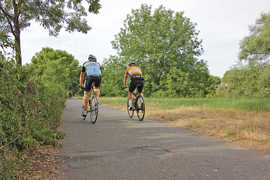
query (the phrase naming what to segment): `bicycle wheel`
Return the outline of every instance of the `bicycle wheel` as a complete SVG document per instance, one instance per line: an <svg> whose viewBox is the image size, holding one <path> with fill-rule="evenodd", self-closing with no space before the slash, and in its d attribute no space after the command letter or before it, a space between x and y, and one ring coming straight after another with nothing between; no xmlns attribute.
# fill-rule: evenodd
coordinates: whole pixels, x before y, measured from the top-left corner
<svg viewBox="0 0 270 180"><path fill-rule="evenodd" d="M130 119L132 119L132 118L134 114L134 109L129 110L129 99L127 102L127 111Z"/></svg>
<svg viewBox="0 0 270 180"><path fill-rule="evenodd" d="M137 118L138 116L139 121L143 121L145 114L145 105L144 100L142 96L137 96L136 99L135 103L135 107L137 114Z"/></svg>
<svg viewBox="0 0 270 180"><path fill-rule="evenodd" d="M90 116L90 120L92 124L95 124L97 120L98 116L98 101L96 97L96 96L93 95L91 98L91 103Z"/></svg>

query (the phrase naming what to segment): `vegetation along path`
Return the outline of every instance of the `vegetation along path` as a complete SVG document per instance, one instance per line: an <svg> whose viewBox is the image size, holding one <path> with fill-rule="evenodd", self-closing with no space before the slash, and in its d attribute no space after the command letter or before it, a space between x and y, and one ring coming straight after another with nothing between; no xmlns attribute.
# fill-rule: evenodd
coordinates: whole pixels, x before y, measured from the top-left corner
<svg viewBox="0 0 270 180"><path fill-rule="evenodd" d="M255 152L238 148L226 143L179 128L173 127L167 124L147 119L142 122L135 120L130 120L125 112L120 111L107 107L101 106L100 111L100 116L96 124L92 125L89 121L84 121L80 119L80 115L81 101L76 99L67 100L66 108L63 115L63 127L67 135L64 140L62 150L59 156L63 160L59 165L59 173L58 180L65 179L114 180L180 180L190 180L194 179L207 180L268 180L270 176L270 156Z"/></svg>

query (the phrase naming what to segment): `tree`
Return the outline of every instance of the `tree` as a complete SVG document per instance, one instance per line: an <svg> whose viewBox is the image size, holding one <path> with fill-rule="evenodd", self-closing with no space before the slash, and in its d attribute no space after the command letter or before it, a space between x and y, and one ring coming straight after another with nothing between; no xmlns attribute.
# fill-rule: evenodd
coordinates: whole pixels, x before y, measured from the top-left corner
<svg viewBox="0 0 270 180"><path fill-rule="evenodd" d="M240 57L240 60L245 60L251 64L262 64L269 63L270 51L270 13L266 14L264 12L258 20L257 18L255 25L250 26L249 31L250 29L250 35L244 38L241 43L240 49L241 49L239 57Z"/></svg>
<svg viewBox="0 0 270 180"><path fill-rule="evenodd" d="M210 77L206 63L198 58L203 53L202 42L198 37L199 32L195 28L196 24L192 23L189 18L185 17L183 12L173 12L172 10L168 10L161 6L152 12L151 6L146 5L142 5L140 9L132 10L131 14L129 14L124 22L124 26L119 33L115 36L115 40L112 42L113 48L117 50L121 64L127 64L128 61L135 60L138 65L141 66L145 77L145 94L150 95L153 93L157 93L161 95L165 92L169 92L168 89L174 88L174 94L168 94L166 95L179 96L192 96L194 91L201 91L206 92L201 82ZM185 80L188 84L184 88L183 80ZM181 75L181 77L174 77L177 75Z"/></svg>
<svg viewBox="0 0 270 180"><path fill-rule="evenodd" d="M119 62L121 62L117 56L111 56L107 59L105 59L105 60L101 67L102 71L102 92L101 90L102 95L109 96L119 96L124 93L125 95L124 91L121 90L121 86L123 85L123 77L125 69L125 67L124 65Z"/></svg>
<svg viewBox="0 0 270 180"><path fill-rule="evenodd" d="M270 93L270 85L269 81L270 75L270 66L269 62L270 52L270 13L266 14L264 12L258 20L257 18L255 25L249 26L250 35L244 38L241 43L240 48L239 61L237 66L230 70L226 72L223 78L223 85L226 85L226 87L221 87L220 93L229 96L236 96L259 97L269 97Z"/></svg>
<svg viewBox="0 0 270 180"><path fill-rule="evenodd" d="M16 60L18 65L22 65L21 50L21 31L30 26L32 21L34 20L38 22L46 29L48 29L50 35L56 36L60 31L63 28L69 32L72 32L76 30L80 32L87 33L91 28L87 25L87 21L83 17L87 16L87 12L91 13L97 13L101 6L98 0L35 0L0 0L0 37L13 37L15 51L16 53ZM88 10L86 11L85 7L82 5L85 1L88 5Z"/></svg>
<svg viewBox="0 0 270 180"><path fill-rule="evenodd" d="M32 59L32 64L29 66L33 69L33 73L38 77L44 82L52 83L53 86L59 85L65 89L66 90L73 90L71 91L76 92L78 91L79 77L80 70L78 61L74 59L74 58L70 53L69 55L66 51L58 50L54 50L50 48L43 48L41 52L37 53L36 54Z"/></svg>

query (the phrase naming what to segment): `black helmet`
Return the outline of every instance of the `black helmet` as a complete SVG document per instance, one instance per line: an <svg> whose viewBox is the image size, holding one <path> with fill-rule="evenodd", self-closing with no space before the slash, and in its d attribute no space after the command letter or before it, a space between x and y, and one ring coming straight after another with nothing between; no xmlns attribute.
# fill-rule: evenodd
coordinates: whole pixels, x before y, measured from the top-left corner
<svg viewBox="0 0 270 180"><path fill-rule="evenodd" d="M135 63L136 62L133 61L129 62L128 66L135 65Z"/></svg>
<svg viewBox="0 0 270 180"><path fill-rule="evenodd" d="M97 60L95 56L91 54L88 56L88 60L93 62L97 62Z"/></svg>

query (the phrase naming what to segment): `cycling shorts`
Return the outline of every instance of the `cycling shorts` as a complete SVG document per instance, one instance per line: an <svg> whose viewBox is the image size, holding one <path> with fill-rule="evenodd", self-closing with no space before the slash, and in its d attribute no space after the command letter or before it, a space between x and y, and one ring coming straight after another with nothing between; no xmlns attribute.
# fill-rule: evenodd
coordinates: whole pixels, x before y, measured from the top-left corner
<svg viewBox="0 0 270 180"><path fill-rule="evenodd" d="M85 86L85 91L89 91L91 90L91 86L93 82L94 83L94 87L96 88L100 88L101 80L101 76L87 76L84 84Z"/></svg>
<svg viewBox="0 0 270 180"><path fill-rule="evenodd" d="M137 87L138 92L141 93L143 89L144 85L144 78L141 76L136 76L138 77L134 76L136 77L132 77L130 82L129 91L129 92L133 92Z"/></svg>

